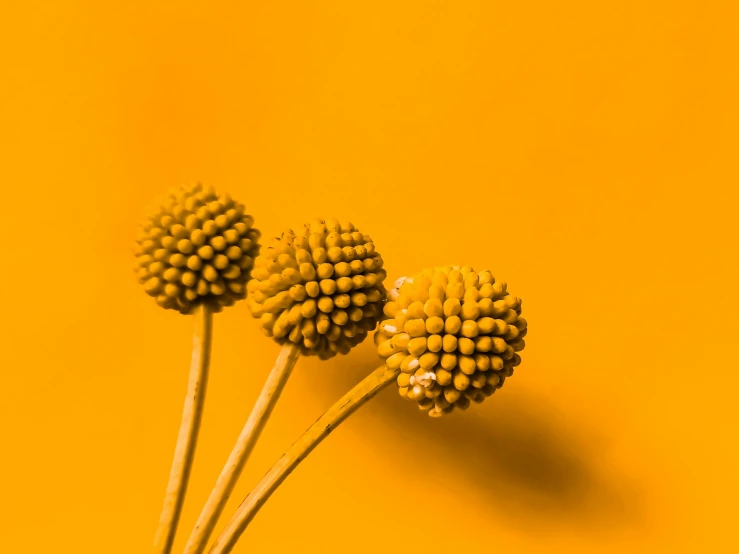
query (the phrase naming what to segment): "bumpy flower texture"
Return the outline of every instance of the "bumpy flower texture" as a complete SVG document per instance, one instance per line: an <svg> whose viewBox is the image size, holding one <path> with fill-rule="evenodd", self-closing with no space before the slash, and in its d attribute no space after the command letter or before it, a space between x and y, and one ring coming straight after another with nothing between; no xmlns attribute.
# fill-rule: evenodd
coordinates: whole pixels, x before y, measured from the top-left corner
<svg viewBox="0 0 739 554"><path fill-rule="evenodd" d="M400 368L401 372L397 379L401 396L418 402L421 409L433 417L438 417L456 408L465 409L473 402L478 403L494 393L521 362L519 352L524 348L527 323L521 316L521 300L509 294L505 282L496 281L489 271L476 272L469 266L446 266L427 269L412 277L399 279L389 295L391 300L383 308L388 319L381 322L375 338L379 353L391 369Z"/></svg>
<svg viewBox="0 0 739 554"><path fill-rule="evenodd" d="M225 194L218 195L212 187L195 184L174 189L152 208L141 224L137 239L135 269L145 290L163 308L176 310L184 314L191 313L197 304L206 303L216 312L246 297L246 284L260 247L258 243L260 232L253 228L254 217L246 214L244 206Z"/></svg>
<svg viewBox="0 0 739 554"><path fill-rule="evenodd" d="M248 290L247 304L253 316L259 319L265 333L281 344L292 343L300 346L302 355L317 355L322 359L349 352L352 347L362 342L369 332L376 328L386 297L383 281L386 277L382 259L370 237L356 229L352 223L341 223L335 219L316 219L296 231L288 230L263 249L256 260Z"/></svg>

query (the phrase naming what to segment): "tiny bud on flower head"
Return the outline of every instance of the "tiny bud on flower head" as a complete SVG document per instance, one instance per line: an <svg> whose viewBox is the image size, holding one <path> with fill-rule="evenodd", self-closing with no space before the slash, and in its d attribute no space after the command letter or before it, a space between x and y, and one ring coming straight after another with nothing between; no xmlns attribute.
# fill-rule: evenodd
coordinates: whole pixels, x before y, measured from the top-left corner
<svg viewBox="0 0 739 554"><path fill-rule="evenodd" d="M315 219L297 231L288 230L263 249L255 261L248 293L247 304L253 316L259 320L265 333L281 344L292 343L300 346L302 355L317 355L323 359L349 352L352 347L362 342L376 326L386 300L386 292L383 283L386 277L382 257L377 253L370 237L361 233L350 223L344 223L334 219Z"/></svg>
<svg viewBox="0 0 739 554"><path fill-rule="evenodd" d="M395 282L396 288L388 292L388 300L383 309L385 317L374 337L380 355L391 369L399 368L401 372L397 380L401 397L418 401L421 409L434 418L457 409L467 409L471 402L479 403L503 385L505 378L511 376L521 360L518 352L524 349L528 323L521 316L521 300L508 292L505 283L497 282L489 271L476 273L470 266L444 266L427 269L412 277L402 277Z"/></svg>
<svg viewBox="0 0 739 554"><path fill-rule="evenodd" d="M210 187L194 184L173 189L154 206L140 225L135 252L136 260L134 268L147 294L153 296L162 308L176 310L184 314L191 313L197 304L206 303L216 312L246 297L246 287L255 258L259 252L260 232L253 228L253 218L245 213L245 207L226 194L219 195Z"/></svg>

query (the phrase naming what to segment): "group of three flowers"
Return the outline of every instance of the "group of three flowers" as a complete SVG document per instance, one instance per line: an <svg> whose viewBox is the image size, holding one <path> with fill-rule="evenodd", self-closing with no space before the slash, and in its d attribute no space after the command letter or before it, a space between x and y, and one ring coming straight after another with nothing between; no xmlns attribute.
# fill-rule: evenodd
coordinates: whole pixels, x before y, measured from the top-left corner
<svg viewBox="0 0 739 554"><path fill-rule="evenodd" d="M385 288L386 270L370 236L337 219L315 219L297 230L288 230L264 247L259 246L261 235L242 204L199 184L177 188L154 206L141 225L137 243L135 267L144 289L164 308L195 315L196 323L190 383L167 493L155 540L155 553L170 553L189 477L205 395L213 314L243 298L266 334L284 346L185 547L185 554L202 553L247 459L300 355L316 355L323 359L348 352L374 330L378 352L386 362L340 399L293 445L247 497L210 549L213 554L229 552L263 503L288 474L330 431L383 387L396 381L400 395L417 402L420 408L434 418L480 402L500 388L519 363L528 324L521 316L521 300L509 294L505 283L496 280L489 271L476 272L469 266L448 266L428 268L411 277L399 279L389 291Z"/></svg>

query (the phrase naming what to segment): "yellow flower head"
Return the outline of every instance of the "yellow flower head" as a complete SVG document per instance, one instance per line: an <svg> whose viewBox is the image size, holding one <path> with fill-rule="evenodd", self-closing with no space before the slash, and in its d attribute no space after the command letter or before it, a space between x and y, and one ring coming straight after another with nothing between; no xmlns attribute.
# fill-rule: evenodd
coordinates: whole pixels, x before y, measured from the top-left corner
<svg viewBox="0 0 739 554"><path fill-rule="evenodd" d="M383 283L386 276L382 260L369 236L360 232L350 223L341 223L335 219L316 219L297 231L288 230L266 247L256 259L252 279L248 284L247 304L253 316L259 319L265 333L281 344L289 342L301 345L302 355L317 355L324 360L339 353L346 354L354 346L362 342L369 332L375 329L387 296Z"/></svg>
<svg viewBox="0 0 739 554"><path fill-rule="evenodd" d="M246 287L254 258L258 255L260 232L253 228L253 217L246 214L244 206L224 194L218 195L213 188L195 184L174 189L152 208L141 224L137 239L135 270L147 293L163 308L176 310L184 314L190 313L198 303L207 302L216 312L240 299L246 298Z"/></svg>
<svg viewBox="0 0 739 554"><path fill-rule="evenodd" d="M518 352L524 348L527 323L521 316L521 299L509 294L505 282L496 281L489 271L476 272L469 266L445 266L427 269L412 277L398 279L383 312L388 318L381 322L375 338L379 353L391 369L399 368L402 372L397 379L400 395L417 402L432 418L450 412L456 407L464 410L473 402L479 403L501 386L521 360Z"/></svg>

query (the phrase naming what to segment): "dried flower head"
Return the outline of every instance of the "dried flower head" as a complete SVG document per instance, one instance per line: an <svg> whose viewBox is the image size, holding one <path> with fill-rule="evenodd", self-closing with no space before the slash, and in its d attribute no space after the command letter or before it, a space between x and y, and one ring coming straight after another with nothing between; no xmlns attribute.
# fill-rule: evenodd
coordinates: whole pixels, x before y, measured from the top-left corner
<svg viewBox="0 0 739 554"><path fill-rule="evenodd" d="M396 378L401 396L418 402L421 408L434 418L450 412L455 408L467 409L471 402L479 403L501 386L521 360L518 352L524 348L527 323L521 316L521 300L509 294L505 282L497 282L489 271L475 272L470 266L445 266L427 269L412 277L398 279L383 312L389 318L381 322L375 338L379 353L391 369L399 368L403 372Z"/></svg>
<svg viewBox="0 0 739 554"><path fill-rule="evenodd" d="M200 303L208 303L216 312L240 299L246 298L246 287L254 258L258 255L260 232L253 228L253 217L246 214L244 206L225 194L218 195L213 188L195 184L173 189L152 208L140 225L137 241L135 268L146 292L163 308L176 310L184 314L190 313Z"/></svg>
<svg viewBox="0 0 739 554"><path fill-rule="evenodd" d="M376 326L386 299L386 291L383 285L386 274L381 256L377 253L371 238L357 230L352 223L340 223L335 219L316 219L297 231L288 230L263 249L256 261L249 284L247 304L253 316L259 319L265 333L281 344L288 342L301 345L302 355L317 355L323 359L346 353L365 338Z"/></svg>

